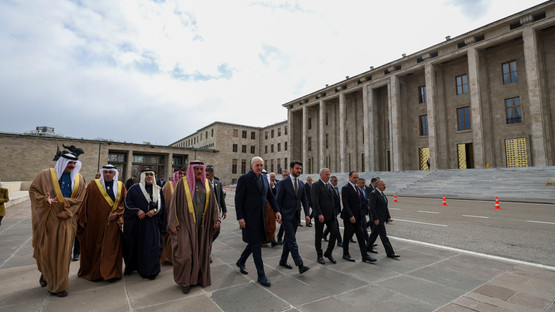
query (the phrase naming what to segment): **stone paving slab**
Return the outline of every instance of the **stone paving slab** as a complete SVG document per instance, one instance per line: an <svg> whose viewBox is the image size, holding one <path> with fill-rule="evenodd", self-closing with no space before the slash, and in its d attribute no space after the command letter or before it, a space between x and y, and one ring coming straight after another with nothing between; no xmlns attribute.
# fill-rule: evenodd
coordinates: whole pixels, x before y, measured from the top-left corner
<svg viewBox="0 0 555 312"><path fill-rule="evenodd" d="M158 278L152 281L144 279L135 273L114 283L88 281L77 277L78 262L71 262L69 296L65 298L52 297L38 285L39 273L32 257L30 215L30 206L27 202L12 206L0 229L0 312L7 311L196 311L204 312L227 311L319 311L361 312L366 311L555 311L555 269L499 260L475 254L399 240L392 237L392 244L401 256L400 260L387 259L380 243L377 254L371 254L379 260L375 264L361 263L357 244L351 244L350 253L357 261L353 263L342 260L342 249L336 248L333 254L338 264L332 264L326 259L326 265L317 264L314 248L314 228L301 227L298 231L299 248L305 264L312 269L300 275L296 267L290 270L278 266L282 247L264 247L262 251L267 275L273 286L266 288L257 283L255 267L251 257L246 264L249 275L240 275L235 263L244 247L232 208L223 224L221 235L213 246L213 262L211 266L212 285L207 287L194 287L186 296L173 281L173 268L165 264ZM288 261L293 264L291 256Z"/></svg>

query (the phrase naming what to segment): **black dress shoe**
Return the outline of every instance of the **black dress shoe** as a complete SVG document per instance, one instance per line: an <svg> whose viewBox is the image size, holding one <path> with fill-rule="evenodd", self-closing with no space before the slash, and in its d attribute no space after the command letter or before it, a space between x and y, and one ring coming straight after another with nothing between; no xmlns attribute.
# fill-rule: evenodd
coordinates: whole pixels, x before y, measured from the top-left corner
<svg viewBox="0 0 555 312"><path fill-rule="evenodd" d="M236 266L239 267L240 273L245 274L245 275L249 273L248 272L246 268L243 264L241 264L238 262L236 262Z"/></svg>
<svg viewBox="0 0 555 312"><path fill-rule="evenodd" d="M343 242L336 244L340 247L343 247Z"/></svg>
<svg viewBox="0 0 555 312"><path fill-rule="evenodd" d="M51 292L49 291L50 294L55 296L62 297L66 297L68 294L68 292L64 290L65 291L55 292Z"/></svg>
<svg viewBox="0 0 555 312"><path fill-rule="evenodd" d="M344 259L351 262L355 262L355 258L354 260L350 255L343 255L343 259Z"/></svg>
<svg viewBox="0 0 555 312"><path fill-rule="evenodd" d="M258 282L262 285L266 287L270 287L271 285L271 283L266 276L261 276L263 277L258 277Z"/></svg>
<svg viewBox="0 0 555 312"><path fill-rule="evenodd" d="M362 259L363 262L367 262L369 263L377 261L376 259L369 256L367 256Z"/></svg>
<svg viewBox="0 0 555 312"><path fill-rule="evenodd" d="M355 240L351 238L350 241L352 243L356 243L356 241Z"/></svg>
<svg viewBox="0 0 555 312"><path fill-rule="evenodd" d="M278 245L279 244L275 241L273 241L272 240L271 245L272 248Z"/></svg>
<svg viewBox="0 0 555 312"><path fill-rule="evenodd" d="M366 250L368 251L368 252L377 254L378 252L372 248Z"/></svg>
<svg viewBox="0 0 555 312"><path fill-rule="evenodd" d="M292 269L293 268L289 263L280 261L279 264L279 266L289 269Z"/></svg>
<svg viewBox="0 0 555 312"><path fill-rule="evenodd" d="M309 270L310 268L303 265L301 265L297 268L299 268L299 273L302 274Z"/></svg>
<svg viewBox="0 0 555 312"><path fill-rule="evenodd" d="M181 286L182 291L184 294L188 294L190 291L191 287L189 286Z"/></svg>
<svg viewBox="0 0 555 312"><path fill-rule="evenodd" d="M80 257L80 254L75 254L72 259L72 261L79 261Z"/></svg>
<svg viewBox="0 0 555 312"><path fill-rule="evenodd" d="M388 258L392 258L395 259L400 257L400 255L394 254L390 254L392 255L387 255Z"/></svg>
<svg viewBox="0 0 555 312"><path fill-rule="evenodd" d="M47 285L47 283L44 278L43 274L42 273L39 279L39 283L41 287L46 287Z"/></svg>
<svg viewBox="0 0 555 312"><path fill-rule="evenodd" d="M324 265L325 263L324 259L322 259L324 258L320 256L318 257L317 258L317 262L320 264Z"/></svg>
<svg viewBox="0 0 555 312"><path fill-rule="evenodd" d="M155 280L157 277L157 275L154 275L146 277L150 280Z"/></svg>
<svg viewBox="0 0 555 312"><path fill-rule="evenodd" d="M299 223L298 226L299 227L303 227L303 225Z"/></svg>
<svg viewBox="0 0 555 312"><path fill-rule="evenodd" d="M312 227L312 223L309 223L305 225L308 227Z"/></svg>
<svg viewBox="0 0 555 312"><path fill-rule="evenodd" d="M323 240L326 242L328 242L329 241L326 236L325 238L324 236Z"/></svg>
<svg viewBox="0 0 555 312"><path fill-rule="evenodd" d="M324 255L331 263L336 264L337 262L331 254L329 255Z"/></svg>

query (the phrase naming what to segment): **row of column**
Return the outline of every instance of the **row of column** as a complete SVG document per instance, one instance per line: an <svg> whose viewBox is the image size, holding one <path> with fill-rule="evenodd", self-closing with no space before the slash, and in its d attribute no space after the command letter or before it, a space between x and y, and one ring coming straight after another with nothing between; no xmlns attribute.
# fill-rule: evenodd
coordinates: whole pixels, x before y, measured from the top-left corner
<svg viewBox="0 0 555 312"><path fill-rule="evenodd" d="M524 55L530 112L531 132L532 166L546 166L550 147L549 135L550 129L546 126L542 106L542 97L541 81L538 58L537 32L529 25L522 31ZM484 124L484 109L482 101L482 82L480 76L480 50L471 46L467 51L473 145L474 149L474 162L476 168L484 168L486 163L494 160L487 160L485 150L494 146L493 142L486 142ZM436 91L435 65L428 61L424 66L426 90L426 99L428 123L428 139L431 169L445 169L449 167L448 161L442 161L438 155L448 152L449 139L446 134L439 134L438 129L448 127L444 118L438 118L438 101ZM401 105L401 94L399 77L393 74L387 82L388 93L389 145L392 172L405 170L402 148L403 149ZM369 171L376 171L376 139L369 129L376 129L376 112L374 92L376 87L368 84L362 88L363 99L364 149L364 168ZM341 172L347 172L346 137L346 93L339 93L339 131L335 132L339 137L339 168ZM325 167L325 126L326 104L325 100L319 100L319 143L318 150L319 158L316 163L321 168ZM306 164L308 160L308 106L302 106L302 161ZM289 159L294 159L295 139L295 125L293 119L293 111L289 110L290 148Z"/></svg>

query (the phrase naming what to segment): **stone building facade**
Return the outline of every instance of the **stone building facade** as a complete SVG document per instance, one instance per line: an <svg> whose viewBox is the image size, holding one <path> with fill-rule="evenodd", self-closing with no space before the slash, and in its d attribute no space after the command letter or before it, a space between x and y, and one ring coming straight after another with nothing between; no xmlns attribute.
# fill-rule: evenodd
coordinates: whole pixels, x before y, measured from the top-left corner
<svg viewBox="0 0 555 312"><path fill-rule="evenodd" d="M215 150L177 147L143 144L124 143L118 142L67 138L63 137L49 137L34 135L0 133L0 146L2 146L2 153L0 153L0 178L4 181L32 181L40 170L54 167L55 163L53 159L58 147L63 150L63 145L69 146L73 145L84 150L84 154L80 155L79 159L83 164L81 172L86 181L91 181L102 166L109 162L114 165L121 171L120 178L123 182L134 174L139 175L141 170L148 167L155 171L157 178L163 176L167 182L173 173L173 168L186 167L191 159L200 158L207 162L216 163L219 154Z"/></svg>
<svg viewBox="0 0 555 312"><path fill-rule="evenodd" d="M370 70L283 104L288 109L289 141L289 159L301 159L305 165L305 173L316 173L322 167L329 167L332 172L402 170L536 166L553 166L555 162L555 2L549 1L454 38L447 37L446 41L379 67Z"/></svg>

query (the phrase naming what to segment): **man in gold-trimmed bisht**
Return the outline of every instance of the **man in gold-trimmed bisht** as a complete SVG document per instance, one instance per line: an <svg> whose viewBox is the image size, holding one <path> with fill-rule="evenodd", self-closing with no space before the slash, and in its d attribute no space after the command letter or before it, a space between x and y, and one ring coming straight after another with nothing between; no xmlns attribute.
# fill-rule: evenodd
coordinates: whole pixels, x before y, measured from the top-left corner
<svg viewBox="0 0 555 312"><path fill-rule="evenodd" d="M206 177L206 167L201 161L194 161L189 164L186 176L177 183L169 211L168 224L168 229L171 233L173 257L173 264L174 280L181 288L184 293L189 293L191 286L199 285L204 287L211 285L210 266L210 258L213 235L220 226L218 207L212 186Z"/></svg>
<svg viewBox="0 0 555 312"><path fill-rule="evenodd" d="M79 172L82 165L77 156L70 153L58 153L54 159L56 163L55 168L42 170L36 177L30 187L29 193L31 201L34 257L41 275L39 282L42 288L47 286L51 294L61 297L67 296L69 284L68 277L71 258L71 252L75 235L75 227L74 216L83 199L85 192L85 183Z"/></svg>
<svg viewBox="0 0 555 312"><path fill-rule="evenodd" d="M106 280L112 282L122 278L122 235L124 204L126 193L125 185L118 180L119 173L116 167L112 165L104 165L100 171L100 178L94 180L87 185L85 196L79 210L77 233L81 248L80 268L77 276L94 281Z"/></svg>
<svg viewBox="0 0 555 312"><path fill-rule="evenodd" d="M175 188L179 180L185 176L186 172L183 168L179 168L175 170L171 180L162 187L162 191L164 194L166 206L169 209ZM163 238L163 246L162 253L160 261L161 264L172 264L172 251L171 238L171 234L169 230ZM169 214L167 214L167 215L169 219Z"/></svg>

